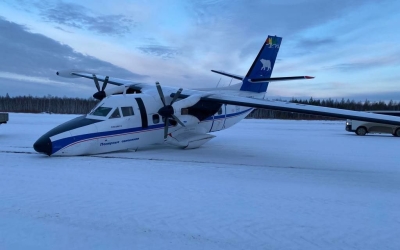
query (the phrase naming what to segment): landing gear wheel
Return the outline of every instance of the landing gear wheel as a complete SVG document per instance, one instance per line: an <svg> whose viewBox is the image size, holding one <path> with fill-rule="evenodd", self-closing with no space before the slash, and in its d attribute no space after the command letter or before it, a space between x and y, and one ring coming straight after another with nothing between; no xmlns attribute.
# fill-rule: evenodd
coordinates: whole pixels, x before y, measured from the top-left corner
<svg viewBox="0 0 400 250"><path fill-rule="evenodd" d="M392 134L396 137L400 137L400 128L397 128L395 132Z"/></svg>
<svg viewBox="0 0 400 250"><path fill-rule="evenodd" d="M367 129L364 127L359 127L357 128L355 133L360 136L365 136L367 132Z"/></svg>

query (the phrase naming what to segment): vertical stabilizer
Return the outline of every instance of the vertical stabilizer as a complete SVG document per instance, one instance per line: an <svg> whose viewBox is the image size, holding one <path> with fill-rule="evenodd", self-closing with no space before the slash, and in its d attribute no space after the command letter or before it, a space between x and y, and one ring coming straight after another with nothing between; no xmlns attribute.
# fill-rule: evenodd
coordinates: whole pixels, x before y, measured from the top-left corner
<svg viewBox="0 0 400 250"><path fill-rule="evenodd" d="M272 72L276 59L280 46L282 39L281 37L273 36L268 36L267 40L266 40L256 58L249 70L247 74L243 80L243 83L240 90L245 91L258 92L256 93L266 92L269 82L253 82L249 81L250 79L269 78L271 77Z"/></svg>

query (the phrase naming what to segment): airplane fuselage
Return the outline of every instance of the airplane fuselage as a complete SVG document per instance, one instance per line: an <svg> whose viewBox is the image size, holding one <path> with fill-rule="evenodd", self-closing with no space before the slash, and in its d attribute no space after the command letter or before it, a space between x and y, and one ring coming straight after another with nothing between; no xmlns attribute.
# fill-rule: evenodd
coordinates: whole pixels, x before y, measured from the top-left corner
<svg viewBox="0 0 400 250"><path fill-rule="evenodd" d="M89 114L78 117L51 130L40 138L35 144L35 150L50 155L61 156L86 155L133 149L155 144L164 143L164 121L158 112L163 103L157 98L148 94L109 95L99 103ZM193 106L184 110L178 116L185 126L181 126L173 120L169 120L167 143L174 144L183 148L191 148L198 147L212 138L208 133L225 129L230 127L246 117L251 112L252 108L230 105L210 105L200 102ZM198 137L187 142L176 141L179 135L194 135ZM171 98L167 97L165 102L169 102Z"/></svg>

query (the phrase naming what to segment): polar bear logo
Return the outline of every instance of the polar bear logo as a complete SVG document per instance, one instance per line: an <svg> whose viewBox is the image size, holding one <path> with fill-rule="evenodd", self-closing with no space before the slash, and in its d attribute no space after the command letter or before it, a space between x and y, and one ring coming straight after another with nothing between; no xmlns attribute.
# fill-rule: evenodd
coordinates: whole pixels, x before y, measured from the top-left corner
<svg viewBox="0 0 400 250"><path fill-rule="evenodd" d="M262 63L262 67L261 70L265 70L270 71L271 69L271 64L270 60L262 59L259 61Z"/></svg>

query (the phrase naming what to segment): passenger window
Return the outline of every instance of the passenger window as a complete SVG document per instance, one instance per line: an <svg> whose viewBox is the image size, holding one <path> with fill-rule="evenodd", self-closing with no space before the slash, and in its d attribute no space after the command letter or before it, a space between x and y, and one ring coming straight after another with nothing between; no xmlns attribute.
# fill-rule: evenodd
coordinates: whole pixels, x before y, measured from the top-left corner
<svg viewBox="0 0 400 250"><path fill-rule="evenodd" d="M115 110L109 118L110 119L116 118L120 118L121 116L119 110L119 108L116 108Z"/></svg>
<svg viewBox="0 0 400 250"><path fill-rule="evenodd" d="M159 115L158 114L154 114L152 117L153 121L153 124L158 124L160 121Z"/></svg>
<svg viewBox="0 0 400 250"><path fill-rule="evenodd" d="M122 114L124 117L128 116L132 116L134 115L133 108L134 107L121 107L121 110Z"/></svg>

